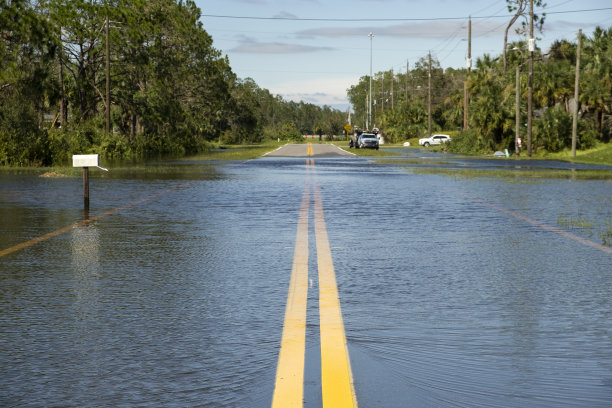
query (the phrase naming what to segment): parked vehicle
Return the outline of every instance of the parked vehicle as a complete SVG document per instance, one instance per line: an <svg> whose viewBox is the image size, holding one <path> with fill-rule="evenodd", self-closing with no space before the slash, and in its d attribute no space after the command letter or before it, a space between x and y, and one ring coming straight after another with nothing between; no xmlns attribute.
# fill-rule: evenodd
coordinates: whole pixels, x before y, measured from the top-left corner
<svg viewBox="0 0 612 408"><path fill-rule="evenodd" d="M354 129L354 133L350 136L349 147L350 148L359 148L358 143L359 136L364 132L359 127L355 126Z"/></svg>
<svg viewBox="0 0 612 408"><path fill-rule="evenodd" d="M359 136L358 141L358 147L361 148L373 148L377 150L379 149L379 140L376 134L372 133L363 133Z"/></svg>
<svg viewBox="0 0 612 408"><path fill-rule="evenodd" d="M355 125L353 135L350 135L349 148L372 148L379 149L380 141L378 137L379 129L375 128L371 131L365 131L356 126Z"/></svg>
<svg viewBox="0 0 612 408"><path fill-rule="evenodd" d="M429 137L430 138L425 138L419 139L419 145L423 146L428 147L432 145L439 145L443 143L445 143L451 140L450 136L449 135L441 134L436 134Z"/></svg>

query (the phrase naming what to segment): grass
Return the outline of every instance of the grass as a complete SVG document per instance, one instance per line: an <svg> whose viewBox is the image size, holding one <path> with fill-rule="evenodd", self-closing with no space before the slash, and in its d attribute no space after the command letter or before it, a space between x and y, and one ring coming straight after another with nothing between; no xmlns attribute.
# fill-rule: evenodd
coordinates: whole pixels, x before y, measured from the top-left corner
<svg viewBox="0 0 612 408"><path fill-rule="evenodd" d="M567 150L557 153L550 153L542 155L541 157L547 159L561 160L566 161L589 164L593 164L612 165L612 143L604 144L602 143L594 148L582 151L577 151L575 158L571 156L571 150Z"/></svg>
<svg viewBox="0 0 612 408"><path fill-rule="evenodd" d="M347 146L340 146L344 150L352 153L359 156L368 157L379 157L394 156L400 154L398 153L389 151L382 148L380 150L365 148L356 149L354 148L349 148L347 144Z"/></svg>
<svg viewBox="0 0 612 408"><path fill-rule="evenodd" d="M224 145L211 149L210 151L201 153L196 155L183 158L181 160L186 161L190 161L194 160L199 161L240 161L254 159L274 150L281 146L287 144L284 141L280 142L271 141L255 145Z"/></svg>
<svg viewBox="0 0 612 408"><path fill-rule="evenodd" d="M539 180L551 179L566 180L612 180L612 170L574 170L570 169L566 170L528 170L500 169L496 170L474 169L462 169L438 167L436 168L413 168L411 171L416 174L438 174L447 176L467 178L496 178L511 182L531 182Z"/></svg>
<svg viewBox="0 0 612 408"><path fill-rule="evenodd" d="M176 162L199 161L203 162L210 161L242 161L256 158L285 144L284 142L268 142L263 144L255 145L225 146L216 147L207 152L182 158L167 158L159 159L159 165L153 166L147 165L145 160L135 162L123 161L108 163L103 162L102 166L109 167L112 171L108 173L95 169L90 169L90 175L109 177L116 175L125 175L131 173L135 173L154 175L172 174L177 172L176 167ZM82 177L82 169L68 166L38 167L22 167L0 166L0 174L7 175L16 175L25 174L51 178L72 177Z"/></svg>
<svg viewBox="0 0 612 408"><path fill-rule="evenodd" d="M562 228L568 230L577 230L575 229L583 230L591 238L596 232L604 246L612 247L612 223L608 221L602 223L587 216L581 215L574 216L562 215L557 218L557 225Z"/></svg>
<svg viewBox="0 0 612 408"><path fill-rule="evenodd" d="M587 216L580 215L576 217L569 216L565 215L560 215L557 220L557 224L562 227L569 229L574 228L578 228L589 229L593 228L593 223L591 219Z"/></svg>

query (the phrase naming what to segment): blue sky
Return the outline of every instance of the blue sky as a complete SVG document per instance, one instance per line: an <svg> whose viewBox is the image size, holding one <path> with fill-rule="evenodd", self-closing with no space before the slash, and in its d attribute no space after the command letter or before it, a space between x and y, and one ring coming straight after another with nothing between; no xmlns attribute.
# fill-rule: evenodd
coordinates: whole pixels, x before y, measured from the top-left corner
<svg viewBox="0 0 612 408"><path fill-rule="evenodd" d="M233 70L241 78L251 77L261 87L290 100L329 105L344 110L349 106L345 89L357 83L360 77L370 74L370 32L375 33L372 41L373 73L392 69L396 72L405 72L407 61L410 66L430 52L440 61L442 67L465 68L467 53L467 17L472 15L472 61L487 53L496 56L502 53L504 30L510 19L505 0L255 0L194 0L203 13L202 21L205 29L213 38L215 47L228 57ZM543 32L536 34L538 47L546 50L556 39L575 41L579 27L589 36L597 25L608 28L612 25L612 0L547 0L546 10L536 9L536 13L543 11L547 13ZM512 30L508 41L517 41L523 39ZM235 17L260 17L266 19L252 19ZM289 18L293 20L269 19L279 17ZM582 11L603 8L608 10Z"/></svg>

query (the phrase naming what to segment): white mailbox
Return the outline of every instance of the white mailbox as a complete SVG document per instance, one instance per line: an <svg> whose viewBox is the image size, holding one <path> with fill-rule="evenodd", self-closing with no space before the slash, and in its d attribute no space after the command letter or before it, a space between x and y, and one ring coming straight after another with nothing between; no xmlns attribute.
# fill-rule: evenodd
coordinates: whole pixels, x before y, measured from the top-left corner
<svg viewBox="0 0 612 408"><path fill-rule="evenodd" d="M73 167L99 167L99 154L91 154L89 155L73 155Z"/></svg>

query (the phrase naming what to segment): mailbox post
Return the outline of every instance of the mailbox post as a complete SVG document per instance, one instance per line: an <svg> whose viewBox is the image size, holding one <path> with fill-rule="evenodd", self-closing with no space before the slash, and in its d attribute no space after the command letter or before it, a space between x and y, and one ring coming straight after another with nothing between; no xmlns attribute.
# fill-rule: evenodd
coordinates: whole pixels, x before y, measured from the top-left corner
<svg viewBox="0 0 612 408"><path fill-rule="evenodd" d="M108 170L99 166L99 154L91 154L89 155L73 155L73 167L81 167L83 170L83 187L84 209L89 211L89 167L97 167L103 170L108 171Z"/></svg>

